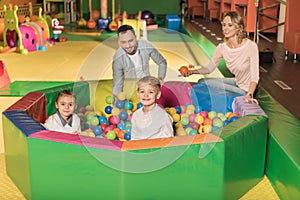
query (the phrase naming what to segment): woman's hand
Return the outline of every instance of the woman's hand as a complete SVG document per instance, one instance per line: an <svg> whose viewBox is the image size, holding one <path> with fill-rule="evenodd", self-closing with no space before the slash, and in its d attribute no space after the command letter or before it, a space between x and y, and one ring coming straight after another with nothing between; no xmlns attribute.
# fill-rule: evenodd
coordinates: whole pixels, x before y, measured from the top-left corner
<svg viewBox="0 0 300 200"><path fill-rule="evenodd" d="M253 98L253 94L251 93L247 93L245 96L246 103L247 102L254 103L258 104L258 103L257 99Z"/></svg>
<svg viewBox="0 0 300 200"><path fill-rule="evenodd" d="M187 77L195 73L193 73L193 70L186 69L188 70L181 70L180 72L183 77Z"/></svg>

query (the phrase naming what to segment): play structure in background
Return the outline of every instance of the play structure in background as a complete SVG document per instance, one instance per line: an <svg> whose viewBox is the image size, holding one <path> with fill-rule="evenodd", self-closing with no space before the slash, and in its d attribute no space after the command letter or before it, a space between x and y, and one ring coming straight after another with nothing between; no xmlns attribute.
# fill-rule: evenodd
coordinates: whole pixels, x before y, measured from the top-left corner
<svg viewBox="0 0 300 200"><path fill-rule="evenodd" d="M38 16L32 14L32 10L30 11L30 15L18 15L17 11L19 7L17 5L13 6L10 4L8 9L4 4L3 9L3 29L2 33L3 37L3 46L0 46L0 53L17 52L23 54L27 54L28 52L40 50L45 50L56 42L66 41L65 37L59 39L59 34L61 34L65 26L60 25L58 19L54 18L52 19L46 15L42 15L42 8L37 6L38 12ZM54 31L52 33L53 37L54 38L50 39L50 30ZM51 24L51 27L49 27L49 20ZM32 5L28 7L32 9Z"/></svg>
<svg viewBox="0 0 300 200"><path fill-rule="evenodd" d="M27 21L19 25L19 20L17 14L18 6L11 7L11 4L9 10L3 5L4 17L4 22L3 41L4 45L1 49L0 53L5 53L10 52L17 51L22 54L25 54L31 51L41 50L45 50L49 44L48 41L49 37L50 37L48 25L46 21L42 16L42 10L40 7L38 17L36 17L35 21Z"/></svg>

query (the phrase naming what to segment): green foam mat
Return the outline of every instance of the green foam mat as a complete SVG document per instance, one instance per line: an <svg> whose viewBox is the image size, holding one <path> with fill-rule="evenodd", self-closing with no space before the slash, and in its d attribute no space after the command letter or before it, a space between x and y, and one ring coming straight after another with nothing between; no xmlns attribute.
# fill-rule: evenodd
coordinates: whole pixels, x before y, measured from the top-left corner
<svg viewBox="0 0 300 200"><path fill-rule="evenodd" d="M46 89L64 85L71 83L73 82L61 81L14 81L9 85L5 87L0 89L0 96L23 96L30 92L36 91L40 91Z"/></svg>

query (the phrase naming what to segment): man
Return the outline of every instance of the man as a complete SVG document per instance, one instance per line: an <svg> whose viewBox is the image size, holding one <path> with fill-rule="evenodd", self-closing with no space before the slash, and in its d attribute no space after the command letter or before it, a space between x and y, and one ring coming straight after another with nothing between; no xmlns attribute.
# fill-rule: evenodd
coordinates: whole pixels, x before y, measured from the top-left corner
<svg viewBox="0 0 300 200"><path fill-rule="evenodd" d="M119 27L117 32L118 36L119 47L116 52L113 58L113 65L112 63L113 71L113 95L116 96L123 91L124 83L125 79L137 79L145 77L150 75L149 66L150 57L158 66L158 79L162 82L166 75L167 63L165 59L158 51L149 41L145 40L137 40L133 27L129 25L123 25Z"/></svg>

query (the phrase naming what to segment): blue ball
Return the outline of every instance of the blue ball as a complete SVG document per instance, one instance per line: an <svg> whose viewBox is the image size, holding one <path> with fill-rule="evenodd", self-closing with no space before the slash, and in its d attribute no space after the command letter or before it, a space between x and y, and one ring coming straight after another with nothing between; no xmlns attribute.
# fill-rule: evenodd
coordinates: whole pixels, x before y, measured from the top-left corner
<svg viewBox="0 0 300 200"><path fill-rule="evenodd" d="M126 132L129 133L131 132L131 126L126 126L125 129Z"/></svg>
<svg viewBox="0 0 300 200"><path fill-rule="evenodd" d="M230 121L229 120L225 120L223 123L224 126L230 123Z"/></svg>
<svg viewBox="0 0 300 200"><path fill-rule="evenodd" d="M124 136L125 141L126 140L130 140L131 138L131 134L129 133L125 133Z"/></svg>
<svg viewBox="0 0 300 200"><path fill-rule="evenodd" d="M198 105L196 106L195 107L195 111L194 112L196 113L200 113L202 111L202 107Z"/></svg>
<svg viewBox="0 0 300 200"><path fill-rule="evenodd" d="M106 106L105 109L105 113L110 114L112 113L112 106Z"/></svg>
<svg viewBox="0 0 300 200"><path fill-rule="evenodd" d="M140 101L137 105L137 107L138 109L142 107L143 106L141 102Z"/></svg>
<svg viewBox="0 0 300 200"><path fill-rule="evenodd" d="M175 106L176 112L177 114L181 114L181 107L179 106Z"/></svg>
<svg viewBox="0 0 300 200"><path fill-rule="evenodd" d="M123 100L124 101L118 100L116 103L116 107L120 109L124 108L125 101Z"/></svg>
<svg viewBox="0 0 300 200"><path fill-rule="evenodd" d="M198 131L194 129L193 129L188 133L191 135L197 135L198 133Z"/></svg>
<svg viewBox="0 0 300 200"><path fill-rule="evenodd" d="M238 117L236 116L232 116L234 117L231 117L230 121L232 122L238 120Z"/></svg>
<svg viewBox="0 0 300 200"><path fill-rule="evenodd" d="M121 130L125 130L126 127L124 122L120 122L119 124L118 122L117 128Z"/></svg>
<svg viewBox="0 0 300 200"><path fill-rule="evenodd" d="M122 111L121 113L120 111L119 118L122 120L127 120L128 116L128 113L124 111Z"/></svg>
<svg viewBox="0 0 300 200"><path fill-rule="evenodd" d="M94 134L97 136L101 135L102 134L102 130L99 126L95 126L93 129Z"/></svg>

